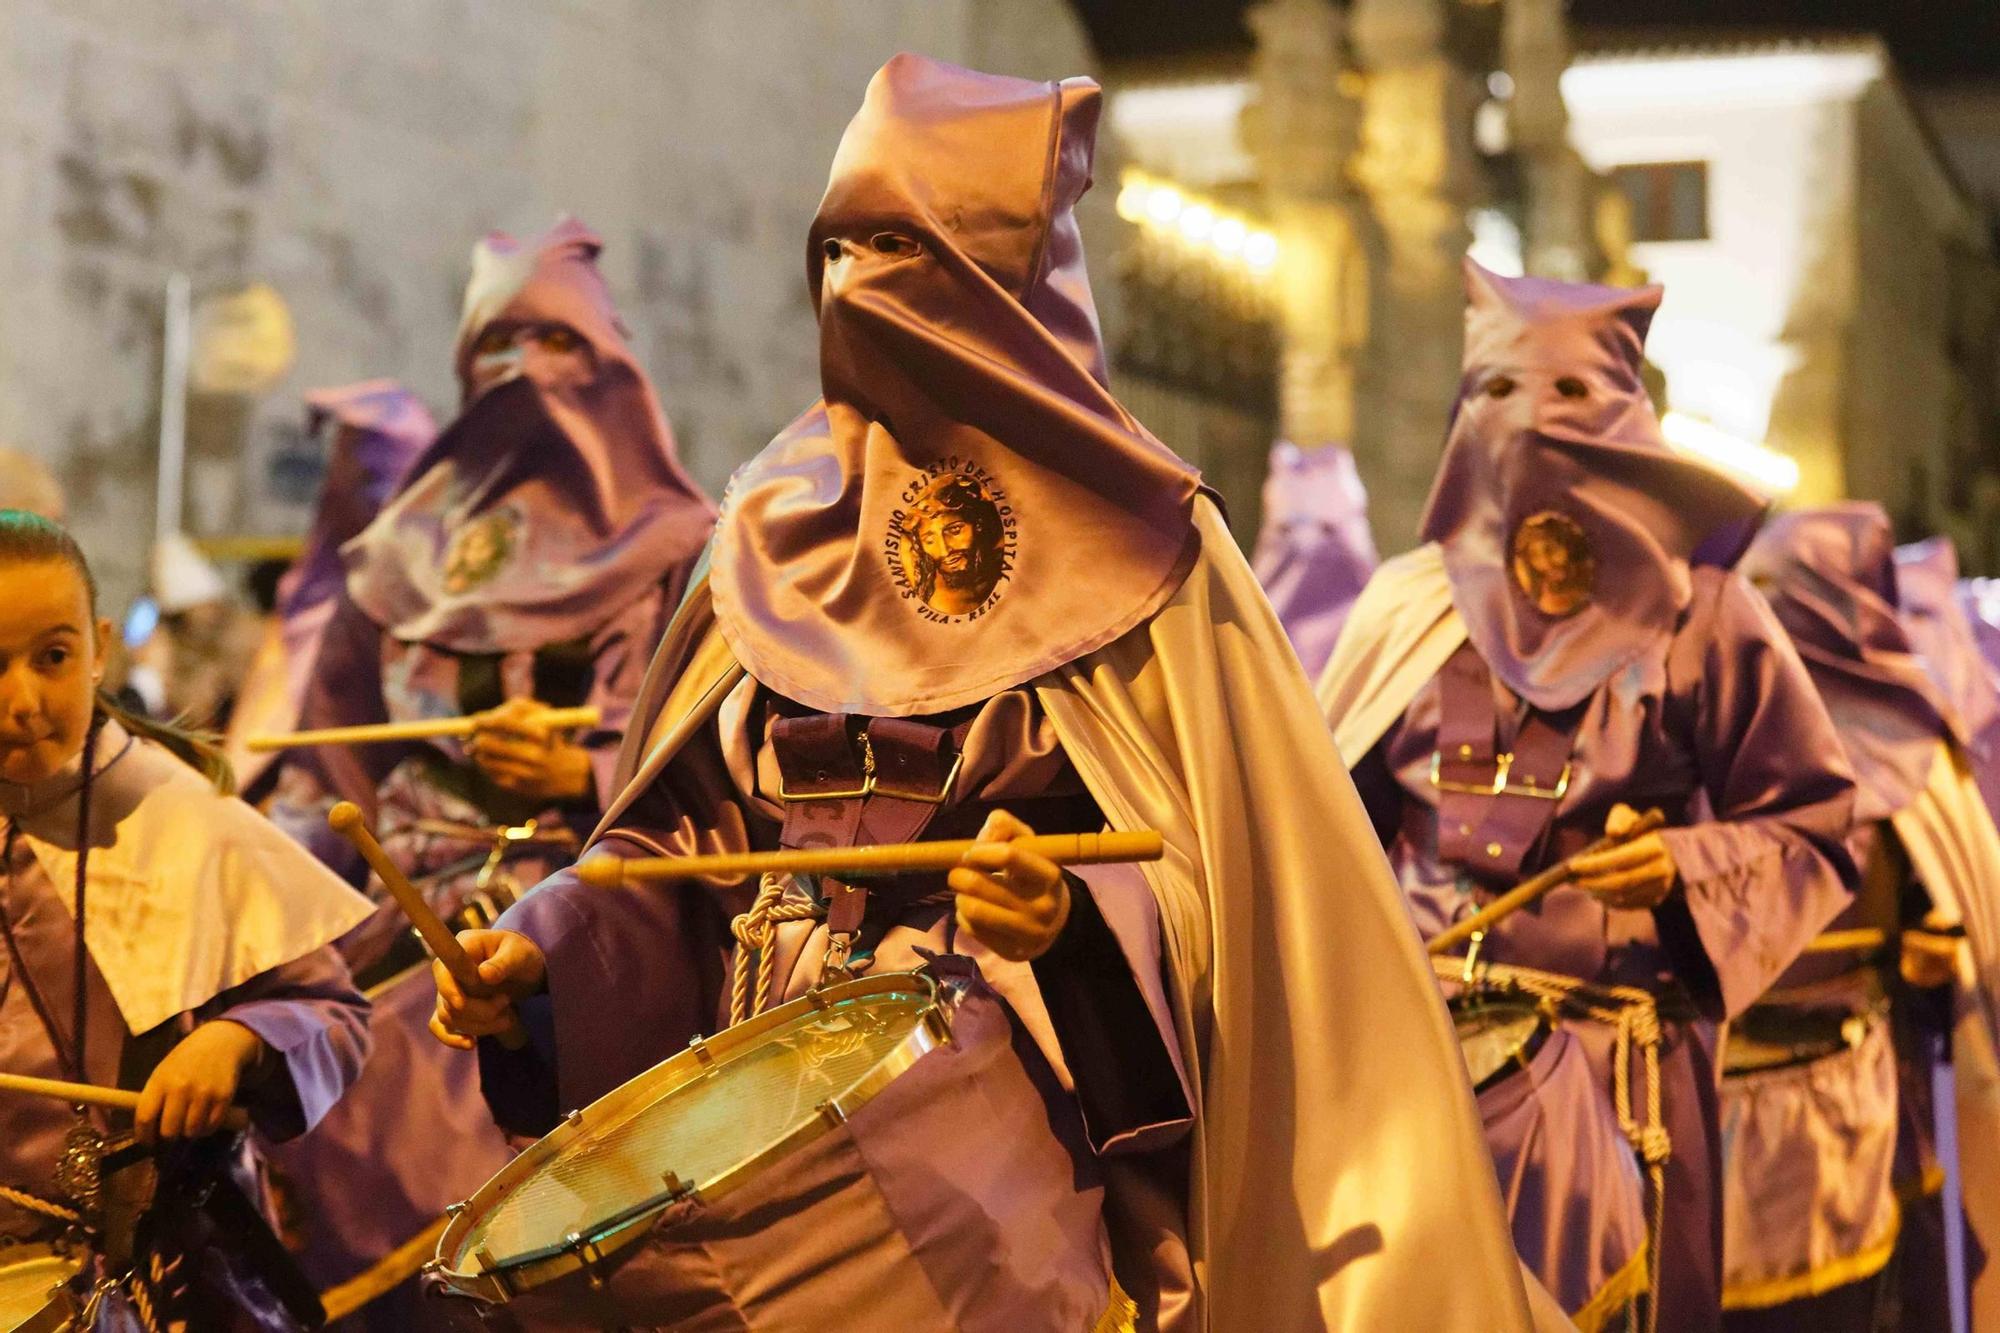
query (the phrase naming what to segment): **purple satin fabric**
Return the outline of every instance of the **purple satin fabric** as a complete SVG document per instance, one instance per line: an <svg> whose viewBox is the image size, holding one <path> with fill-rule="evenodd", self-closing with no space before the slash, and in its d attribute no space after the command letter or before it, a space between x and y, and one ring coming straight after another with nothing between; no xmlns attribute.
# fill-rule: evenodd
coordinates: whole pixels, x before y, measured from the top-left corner
<svg viewBox="0 0 2000 1333"><path fill-rule="evenodd" d="M1523 1069L1478 1093L1478 1108L1494 1158L1518 1253L1568 1313L1580 1312L1642 1255L1647 1243L1647 1201L1637 1158L1619 1126L1611 1100L1578 1036L1570 1030L1557 1030Z"/></svg>
<svg viewBox="0 0 2000 1333"><path fill-rule="evenodd" d="M1720 1143L1716 1085L1716 1020L1742 1012L1849 900L1853 867L1845 844L1855 791L1832 723L1772 613L1746 580L1707 566L1692 570L1689 608L1588 699L1577 727L1571 781L1547 837L1520 869L1530 875L1600 836L1612 804L1663 808L1670 826L1661 833L1681 874L1680 890L1654 912L1608 909L1583 891L1563 886L1492 928L1481 956L1591 981L1642 987L1701 1015L1667 1020L1662 1070L1663 1110L1674 1148L1668 1167L1660 1328L1700 1330L1717 1326L1721 1280ZM1429 782L1445 684L1440 676L1421 689L1404 716L1353 772L1422 935L1429 937L1505 889L1439 857L1439 794ZM1602 1088L1612 1079L1608 1034L1587 1024L1579 1028ZM1547 1194L1549 1210L1595 1210L1578 1177ZM1550 1130L1576 1140L1586 1126ZM1560 1226L1559 1219L1536 1218L1534 1227Z"/></svg>
<svg viewBox="0 0 2000 1333"><path fill-rule="evenodd" d="M881 68L843 139L810 239L807 270L820 320L822 400L738 471L725 498L711 562L717 622L736 657L758 680L811 708L891 717L933 713L976 701L1100 648L1152 614L1182 582L1199 545L1191 516L1199 475L1143 429L1111 396L1073 205L1088 186L1101 95L1091 80L1038 83L986 75L906 53Z"/></svg>
<svg viewBox="0 0 2000 1333"><path fill-rule="evenodd" d="M1644 340L1662 291L1657 286L1634 290L1494 275L1467 259L1468 303L1463 375L1438 476L1423 521L1422 536L1441 545L1455 603L1481 656L1514 692L1545 710L1574 705L1644 651L1689 602L1691 564L1731 564L1753 532L1764 501L1729 479L1669 450L1640 378ZM1542 513L1557 513L1581 530L1596 561L1596 574L1588 602L1566 617L1547 615L1524 596L1512 572L1513 539L1523 521Z"/></svg>
<svg viewBox="0 0 2000 1333"><path fill-rule="evenodd" d="M1304 449L1287 441L1274 445L1263 493L1263 522L1252 559L1253 570L1284 627L1310 680L1323 671L1348 612L1379 561L1367 520L1367 497L1350 451L1337 445Z"/></svg>
<svg viewBox="0 0 2000 1333"><path fill-rule="evenodd" d="M613 1258L601 1283L576 1274L520 1296L499 1313L534 1327L639 1327L717 1333L751 1329L879 1328L924 1333L1052 1333L1094 1328L1107 1303L1111 1268L1100 1221L1106 1193L1074 1112L1016 1053L1027 1041L991 993L977 989L953 1010L951 1042L924 1056L830 1133L791 1153L718 1202L677 1205L662 1215L643 1240ZM440 1304L464 1306L467 1300L439 1294Z"/></svg>
<svg viewBox="0 0 2000 1333"><path fill-rule="evenodd" d="M86 1079L92 1083L137 1088L177 1040L199 1023L223 1017L247 1026L270 1046L273 1056L239 1094L262 1139L292 1139L319 1123L356 1079L369 1049L363 1002L334 949L324 948L272 969L143 1035L129 1032L94 960L86 958L88 1029ZM73 1010L72 971L76 927L63 901L26 844L16 844L10 874L0 878L0 892L19 948L47 1005L65 1029ZM52 1196L55 1166L74 1114L69 1105L42 1097L0 1097L0 1183L45 1197ZM73 1078L57 1055L4 951L0 951L0 1067L11 1073L50 1078ZM0 1201L0 1240L51 1240L62 1230L60 1224Z"/></svg>
<svg viewBox="0 0 2000 1333"><path fill-rule="evenodd" d="M311 645L295 643L291 631L294 621L331 600L341 589L346 575L339 548L363 531L398 487L416 459L436 439L437 427L427 408L416 396L394 381L384 379L309 391L306 395L308 432L328 435L328 464L302 554L280 584L277 609L287 628L287 650L295 662L300 648L309 664Z"/></svg>
<svg viewBox="0 0 2000 1333"><path fill-rule="evenodd" d="M1957 719L1978 784L1990 809L2000 811L2000 627L2000 605L1990 593L1990 580L1961 580L1956 552L1949 538L1938 537L1896 549L1897 577L1904 626L1913 645Z"/></svg>
<svg viewBox="0 0 2000 1333"><path fill-rule="evenodd" d="M1926 668L1914 652L1900 615L1892 529L1886 514L1871 502L1851 502L1776 515L1767 522L1738 567L1765 595L1801 655L1836 725L1859 782L1857 818L1870 822L1890 816L1907 804L1927 783L1939 739L1949 734L1951 716Z"/></svg>
<svg viewBox="0 0 2000 1333"><path fill-rule="evenodd" d="M401 978L375 997L368 1020L374 1053L351 1088L310 1133L285 1143L260 1143L305 1244L298 1258L307 1276L321 1289L349 1280L422 1231L446 1206L467 1198L515 1155L512 1144L492 1119L479 1090L476 1059L445 1047L427 1032L436 993L426 966ZM357 1319L366 1329L398 1333L423 1327L415 1281L368 1305Z"/></svg>
<svg viewBox="0 0 2000 1333"><path fill-rule="evenodd" d="M394 637L472 654L526 650L588 634L691 560L709 537L713 508L683 469L652 387L627 346L596 263L601 240L581 223L566 219L530 246L496 234L479 243L456 355L461 382L470 392L474 347L485 329L547 324L566 328L582 339L580 348L562 351L531 340L512 375L478 392L412 467L410 479L369 527L343 550L349 596Z"/></svg>

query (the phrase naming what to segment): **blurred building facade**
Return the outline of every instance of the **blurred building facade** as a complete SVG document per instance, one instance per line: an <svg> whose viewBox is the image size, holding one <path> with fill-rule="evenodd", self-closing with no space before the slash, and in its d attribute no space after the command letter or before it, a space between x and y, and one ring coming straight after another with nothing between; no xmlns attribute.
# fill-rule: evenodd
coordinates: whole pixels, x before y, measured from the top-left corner
<svg viewBox="0 0 2000 1333"><path fill-rule="evenodd" d="M447 418L456 402L449 355L471 243L486 230L538 231L562 211L578 213L606 237L605 270L696 473L713 487L817 394L817 345L804 279L804 238L839 134L878 63L901 48L1037 78L1091 71L1091 46L1065 0L557 0L499 5L480 0L153 0L12 0L0 13L0 439L48 459L72 493L71 515L117 596L136 588L152 529L164 289L172 272L192 283L199 382L188 404L188 527L195 534L299 529L319 463L299 433L303 388L383 375L410 382ZM1094 254L1110 250L1108 196L1085 210Z"/></svg>
<svg viewBox="0 0 2000 1333"><path fill-rule="evenodd" d="M1462 253L1500 269L1668 287L1651 343L1676 443L1740 462L1767 486L1795 481L1801 501L1848 494L1882 500L1909 535L1949 531L1974 565L2000 568L2000 289L1992 216L1870 37L1743 44L1685 32L1664 43L1612 45L1568 30L1561 1L1263 0L1248 11L1254 51L1111 67L1112 119L1131 161L1183 196L1239 199L1277 239L1281 257L1268 277L1279 342L1273 369L1278 432L1303 445L1349 444L1368 484L1378 543L1393 551L1413 540L1456 382ZM1992 101L1958 98L1947 109L1975 132Z"/></svg>

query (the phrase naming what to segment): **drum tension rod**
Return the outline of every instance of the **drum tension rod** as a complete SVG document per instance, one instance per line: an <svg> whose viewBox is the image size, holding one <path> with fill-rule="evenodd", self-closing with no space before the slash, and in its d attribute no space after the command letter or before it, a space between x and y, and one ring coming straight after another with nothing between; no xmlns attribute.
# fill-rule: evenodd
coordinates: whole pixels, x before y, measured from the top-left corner
<svg viewBox="0 0 2000 1333"><path fill-rule="evenodd" d="M563 1247L578 1259L589 1282L594 1289L601 1290L605 1288L606 1282L600 1270L604 1261L604 1254L595 1240L584 1237L581 1233L572 1231L564 1237Z"/></svg>
<svg viewBox="0 0 2000 1333"><path fill-rule="evenodd" d="M688 1049L693 1052L704 1069L713 1068L716 1059L708 1048L704 1037L700 1034L696 1034L688 1041Z"/></svg>

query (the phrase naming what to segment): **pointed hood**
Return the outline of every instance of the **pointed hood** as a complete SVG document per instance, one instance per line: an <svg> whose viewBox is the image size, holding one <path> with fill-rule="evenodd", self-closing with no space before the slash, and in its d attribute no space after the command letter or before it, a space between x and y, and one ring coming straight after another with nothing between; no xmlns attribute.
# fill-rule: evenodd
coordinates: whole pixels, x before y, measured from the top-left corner
<svg viewBox="0 0 2000 1333"><path fill-rule="evenodd" d="M1263 494L1262 522L1253 557L1253 570L1277 613L1310 679L1316 679L1329 658L1343 621L1379 562L1367 518L1367 495L1350 451L1334 444L1306 450L1283 440L1273 448Z"/></svg>
<svg viewBox="0 0 2000 1333"><path fill-rule="evenodd" d="M1544 710L1564 709L1585 697L1670 629L1691 598L1691 564L1731 564L1752 535L1765 502L1724 475L1678 455L1666 444L1640 376L1645 338L1662 294L1660 287L1627 289L1496 275L1466 260L1468 304L1462 378L1439 471L1423 521L1422 536L1441 545L1454 600L1477 650L1511 690Z"/></svg>
<svg viewBox="0 0 2000 1333"><path fill-rule="evenodd" d="M1885 818L1908 803L1926 784L1939 740L1951 733L1946 706L1914 651L1900 619L1892 529L1885 513L1874 503L1855 502L1781 513L1768 521L1738 567L1763 592L1803 658L1840 732L1865 794L1861 807L1863 818Z"/></svg>
<svg viewBox="0 0 2000 1333"><path fill-rule="evenodd" d="M308 434L326 437L327 466L302 553L279 586L277 610L289 622L338 593L346 576L339 549L367 527L438 432L429 410L414 394L393 380L379 379L338 387L315 389L305 395Z"/></svg>
<svg viewBox="0 0 2000 1333"><path fill-rule="evenodd" d="M1977 633L1966 609L1972 585L1960 579L1958 556L1950 537L1941 536L1895 548L1897 587L1902 623L1913 647L1955 717L1956 724L1968 744L1983 761L1994 758L1996 726L2000 726L2000 690L1981 650Z"/></svg>
<svg viewBox="0 0 2000 1333"><path fill-rule="evenodd" d="M1089 79L1042 83L982 74L919 56L898 55L879 71L844 136L809 240L807 270L819 317L823 398L732 479L713 549L712 585L720 630L745 668L775 690L815 708L898 716L940 711L987 697L1105 645L1151 615L1181 583L1200 545L1191 517L1200 477L1112 399L1073 206L1088 186L1101 93Z"/></svg>
<svg viewBox="0 0 2000 1333"><path fill-rule="evenodd" d="M530 650L590 633L695 556L709 535L714 510L682 468L654 391L630 350L596 262L602 241L582 223L567 219L531 244L496 233L477 245L454 361L468 398L462 411L417 461L402 491L345 551L349 592L358 605L395 637L468 653ZM526 326L564 332L560 338L527 341L495 383L474 382L472 361L483 334Z"/></svg>

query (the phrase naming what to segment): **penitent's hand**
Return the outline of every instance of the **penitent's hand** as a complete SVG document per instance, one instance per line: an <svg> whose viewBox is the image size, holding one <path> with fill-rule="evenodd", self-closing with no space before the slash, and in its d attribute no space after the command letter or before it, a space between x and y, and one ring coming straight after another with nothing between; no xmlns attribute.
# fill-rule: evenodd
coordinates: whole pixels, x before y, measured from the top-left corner
<svg viewBox="0 0 2000 1333"><path fill-rule="evenodd" d="M1039 854L1014 844L1015 839L1033 836L1033 830L1010 813L998 809L989 815L976 839L977 844L948 875L948 884L956 895L957 924L1002 957L1014 961L1028 961L1040 956L1054 944L1069 916L1069 891L1058 865Z"/></svg>
<svg viewBox="0 0 2000 1333"><path fill-rule="evenodd" d="M588 752L563 733L549 728L544 720L550 708L531 698L514 698L478 716L478 725L466 745L466 753L493 782L515 794L552 803L578 799L590 793L593 775Z"/></svg>
<svg viewBox="0 0 2000 1333"><path fill-rule="evenodd" d="M481 997L467 996L441 962L433 960L433 975L438 995L429 1027L432 1035L445 1045L462 1050L474 1049L477 1037L498 1035L511 1029L516 1021L515 1002L540 990L546 980L547 962L540 948L525 935L505 930L466 930L456 937L478 969L481 980L494 989L491 995Z"/></svg>
<svg viewBox="0 0 2000 1333"><path fill-rule="evenodd" d="M1613 908L1636 910L1656 907L1669 896L1678 878L1678 870L1664 839L1655 831L1602 852L1572 858L1570 883ZM1624 835L1642 818L1631 806L1621 803L1614 806L1606 819L1605 836L1615 838Z"/></svg>
<svg viewBox="0 0 2000 1333"><path fill-rule="evenodd" d="M150 1146L164 1139L200 1138L222 1129L243 1077L267 1049L261 1038L244 1025L220 1019L201 1024L180 1041L156 1067L143 1088L135 1117L135 1130L139 1141Z"/></svg>

